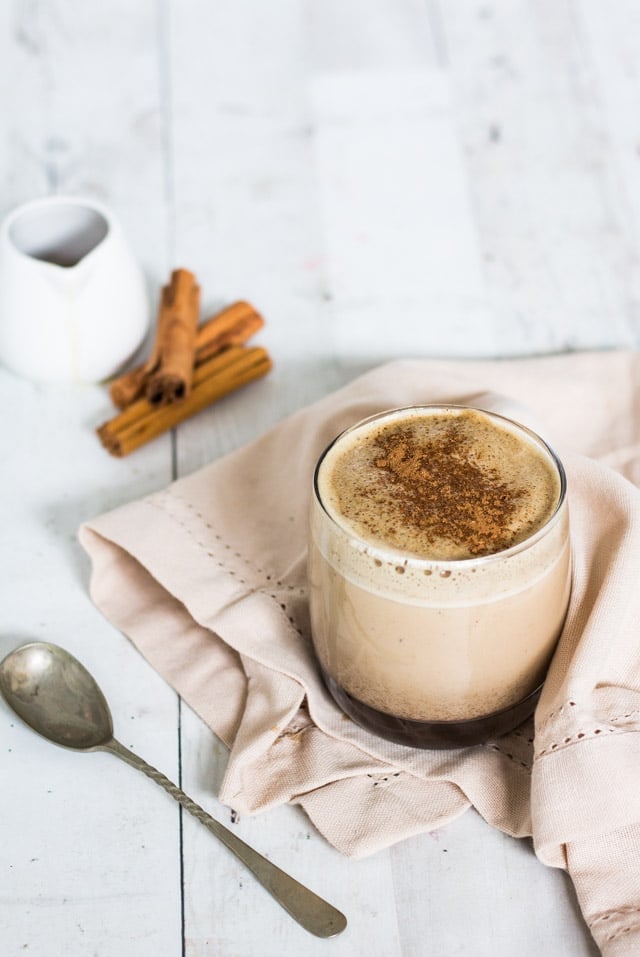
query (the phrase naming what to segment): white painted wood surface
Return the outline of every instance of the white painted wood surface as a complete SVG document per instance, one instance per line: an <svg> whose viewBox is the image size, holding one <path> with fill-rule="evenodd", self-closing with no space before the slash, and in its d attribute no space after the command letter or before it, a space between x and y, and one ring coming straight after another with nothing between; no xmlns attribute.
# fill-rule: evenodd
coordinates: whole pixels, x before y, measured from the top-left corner
<svg viewBox="0 0 640 957"><path fill-rule="evenodd" d="M271 0L39 0L7 0L0 7L0 213L29 198L55 192L91 195L114 207L155 291L173 265L189 265L202 282L206 310L241 296L253 300L269 319L262 338L277 362L271 376L120 462L102 451L92 430L110 411L104 388L43 388L0 370L1 448L0 655L30 636L64 643L92 669L112 704L117 735L252 844L345 910L350 928L333 942L315 941L292 923L228 854L145 778L106 755L81 756L51 747L28 731L0 703L0 953L5 957L240 957L327 954L371 957L592 955L596 952L564 875L540 866L528 845L490 830L473 812L436 834L413 839L365 861L347 861L320 839L300 810L289 808L233 823L216 798L226 758L224 748L93 607L87 595L88 564L75 539L80 521L159 488L261 433L278 419L382 360L403 355L500 356L584 348L638 345L640 196L640 17L636 0L499 0Z"/></svg>

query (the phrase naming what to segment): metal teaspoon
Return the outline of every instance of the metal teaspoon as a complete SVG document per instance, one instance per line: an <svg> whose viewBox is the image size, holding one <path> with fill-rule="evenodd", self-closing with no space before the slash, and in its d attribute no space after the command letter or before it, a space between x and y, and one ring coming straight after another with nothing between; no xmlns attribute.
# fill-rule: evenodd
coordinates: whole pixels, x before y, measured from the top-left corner
<svg viewBox="0 0 640 957"><path fill-rule="evenodd" d="M211 831L253 874L278 903L305 929L316 936L326 938L334 936L343 931L348 922L342 913L259 854L210 816L164 775L114 739L111 712L102 692L92 676L77 659L61 647L46 642L31 642L14 649L0 663L0 690L10 707L35 731L56 744L79 751L109 751L142 772L164 788L172 797Z"/></svg>

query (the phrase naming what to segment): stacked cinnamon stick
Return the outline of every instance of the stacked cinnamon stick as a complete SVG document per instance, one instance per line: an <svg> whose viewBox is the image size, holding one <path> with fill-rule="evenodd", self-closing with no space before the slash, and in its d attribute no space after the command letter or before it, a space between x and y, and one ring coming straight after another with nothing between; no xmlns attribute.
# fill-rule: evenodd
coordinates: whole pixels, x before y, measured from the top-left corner
<svg viewBox="0 0 640 957"><path fill-rule="evenodd" d="M109 394L120 413L98 428L97 432L104 447L115 456L124 456L238 388L266 374L273 365L265 348L246 346L247 341L265 324L262 317L248 302L236 302L199 326L200 289L193 274L184 268L173 271L169 285L163 288L159 308L157 330L151 355L147 362L112 381Z"/></svg>

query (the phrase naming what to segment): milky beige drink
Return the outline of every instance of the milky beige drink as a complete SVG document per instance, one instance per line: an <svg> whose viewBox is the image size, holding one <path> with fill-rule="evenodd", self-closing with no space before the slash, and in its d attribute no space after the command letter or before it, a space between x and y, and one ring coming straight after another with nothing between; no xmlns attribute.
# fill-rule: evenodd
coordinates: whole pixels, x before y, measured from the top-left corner
<svg viewBox="0 0 640 957"><path fill-rule="evenodd" d="M473 409L431 406L393 411L376 416L343 433L324 453L316 470L309 559L311 621L314 646L329 687L345 711L361 723L392 739L423 746L466 744L514 726L531 712L536 700L532 696L543 679L565 617L570 587L570 555L564 470L552 451L536 435L505 418ZM497 724L484 718L499 714Z"/></svg>

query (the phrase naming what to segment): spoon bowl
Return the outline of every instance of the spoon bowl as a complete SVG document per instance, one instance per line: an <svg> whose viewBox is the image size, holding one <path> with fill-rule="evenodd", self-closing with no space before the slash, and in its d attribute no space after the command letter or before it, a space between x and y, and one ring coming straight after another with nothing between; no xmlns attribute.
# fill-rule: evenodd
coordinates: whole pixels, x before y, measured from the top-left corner
<svg viewBox="0 0 640 957"><path fill-rule="evenodd" d="M10 707L32 729L55 744L78 751L108 751L151 778L206 827L248 868L267 891L301 926L318 937L332 937L344 930L348 921L341 912L258 853L212 817L164 775L114 738L112 718L108 704L95 680L79 661L63 648L46 642L31 642L14 649L0 663L0 691Z"/></svg>
<svg viewBox="0 0 640 957"><path fill-rule="evenodd" d="M0 691L16 713L35 731L56 744L76 750L93 750L105 745L113 736L113 724L108 704L95 680L79 661L58 646L44 642L32 642L15 649L0 664Z"/></svg>

